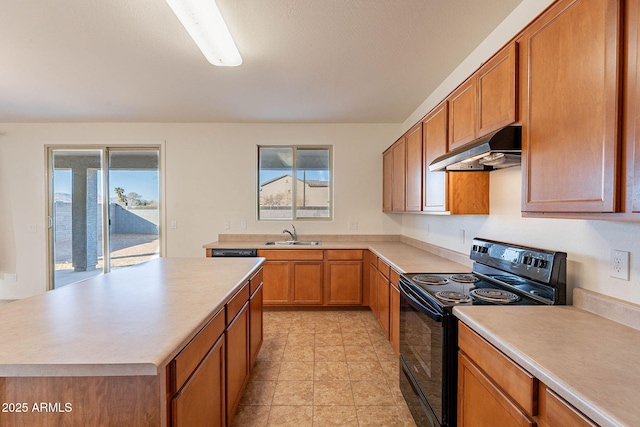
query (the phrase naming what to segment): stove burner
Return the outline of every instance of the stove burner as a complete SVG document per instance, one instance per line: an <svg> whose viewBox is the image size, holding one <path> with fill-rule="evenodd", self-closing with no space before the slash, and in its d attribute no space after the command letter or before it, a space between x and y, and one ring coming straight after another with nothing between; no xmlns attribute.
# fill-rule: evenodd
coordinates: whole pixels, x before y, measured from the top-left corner
<svg viewBox="0 0 640 427"><path fill-rule="evenodd" d="M440 291L435 294L436 297L444 301L454 303L470 302L471 298L463 293L452 291Z"/></svg>
<svg viewBox="0 0 640 427"><path fill-rule="evenodd" d="M505 290L497 289L477 288L470 291L470 293L472 296L485 301L501 303L510 303L518 301L520 298L516 294L509 292Z"/></svg>
<svg viewBox="0 0 640 427"><path fill-rule="evenodd" d="M448 279L441 276L433 275L419 274L412 277L413 280L419 283L427 285L443 285L448 283Z"/></svg>
<svg viewBox="0 0 640 427"><path fill-rule="evenodd" d="M450 279L456 282L463 283L474 283L479 281L480 279L473 275L469 274L455 274L451 276L450 275Z"/></svg>

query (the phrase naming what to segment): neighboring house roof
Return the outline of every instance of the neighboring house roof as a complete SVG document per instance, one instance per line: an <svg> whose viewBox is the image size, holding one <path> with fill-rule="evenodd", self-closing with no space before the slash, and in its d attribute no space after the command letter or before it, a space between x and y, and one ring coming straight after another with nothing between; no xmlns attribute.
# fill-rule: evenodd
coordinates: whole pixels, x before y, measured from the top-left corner
<svg viewBox="0 0 640 427"><path fill-rule="evenodd" d="M314 180L306 180L305 183L311 187L328 187L329 184L328 181ZM285 175L278 177L272 179L265 182L260 187L264 187L272 183L288 177L291 178L291 174L285 174ZM303 182L301 181L303 180L299 179L297 180Z"/></svg>

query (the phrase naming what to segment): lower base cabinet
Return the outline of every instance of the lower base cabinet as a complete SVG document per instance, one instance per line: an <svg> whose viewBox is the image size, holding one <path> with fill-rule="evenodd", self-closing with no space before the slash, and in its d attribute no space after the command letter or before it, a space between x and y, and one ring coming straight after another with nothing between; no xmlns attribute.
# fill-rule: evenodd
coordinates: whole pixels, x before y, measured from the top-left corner
<svg viewBox="0 0 640 427"><path fill-rule="evenodd" d="M249 306L247 302L238 314L228 326L225 332L226 344L226 357L227 365L226 388L227 414L227 420L231 421L236 410L249 377Z"/></svg>
<svg viewBox="0 0 640 427"><path fill-rule="evenodd" d="M171 400L172 426L226 426L225 383L225 342L224 337L220 337L184 386Z"/></svg>
<svg viewBox="0 0 640 427"><path fill-rule="evenodd" d="M217 314L212 317L209 321L178 354L167 367L168 385L167 396L168 424L172 427L222 427L230 425L249 378L249 375L263 341L263 271L261 268L245 283Z"/></svg>
<svg viewBox="0 0 640 427"><path fill-rule="evenodd" d="M460 321L459 325L458 404L458 426L489 427L497 426L582 427L597 426L583 414L566 402L544 384L523 369Z"/></svg>

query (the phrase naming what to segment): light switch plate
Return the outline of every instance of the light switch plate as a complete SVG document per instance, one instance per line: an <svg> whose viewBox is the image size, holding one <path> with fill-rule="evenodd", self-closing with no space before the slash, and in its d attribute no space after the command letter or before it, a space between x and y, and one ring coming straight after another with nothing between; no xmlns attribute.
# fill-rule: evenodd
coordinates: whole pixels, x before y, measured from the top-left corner
<svg viewBox="0 0 640 427"><path fill-rule="evenodd" d="M610 253L610 276L614 278L625 280L630 280L630 272L629 267L630 253L626 251L617 250L613 249Z"/></svg>

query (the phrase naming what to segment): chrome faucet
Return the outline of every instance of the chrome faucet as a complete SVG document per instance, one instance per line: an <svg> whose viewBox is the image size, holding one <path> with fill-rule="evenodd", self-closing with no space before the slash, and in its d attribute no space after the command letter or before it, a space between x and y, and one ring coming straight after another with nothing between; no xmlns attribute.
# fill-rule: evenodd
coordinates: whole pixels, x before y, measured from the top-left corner
<svg viewBox="0 0 640 427"><path fill-rule="evenodd" d="M293 232L290 231L286 229L283 230L282 233L288 233L291 237L292 241L297 241L297 236L295 227L292 223L292 226Z"/></svg>

